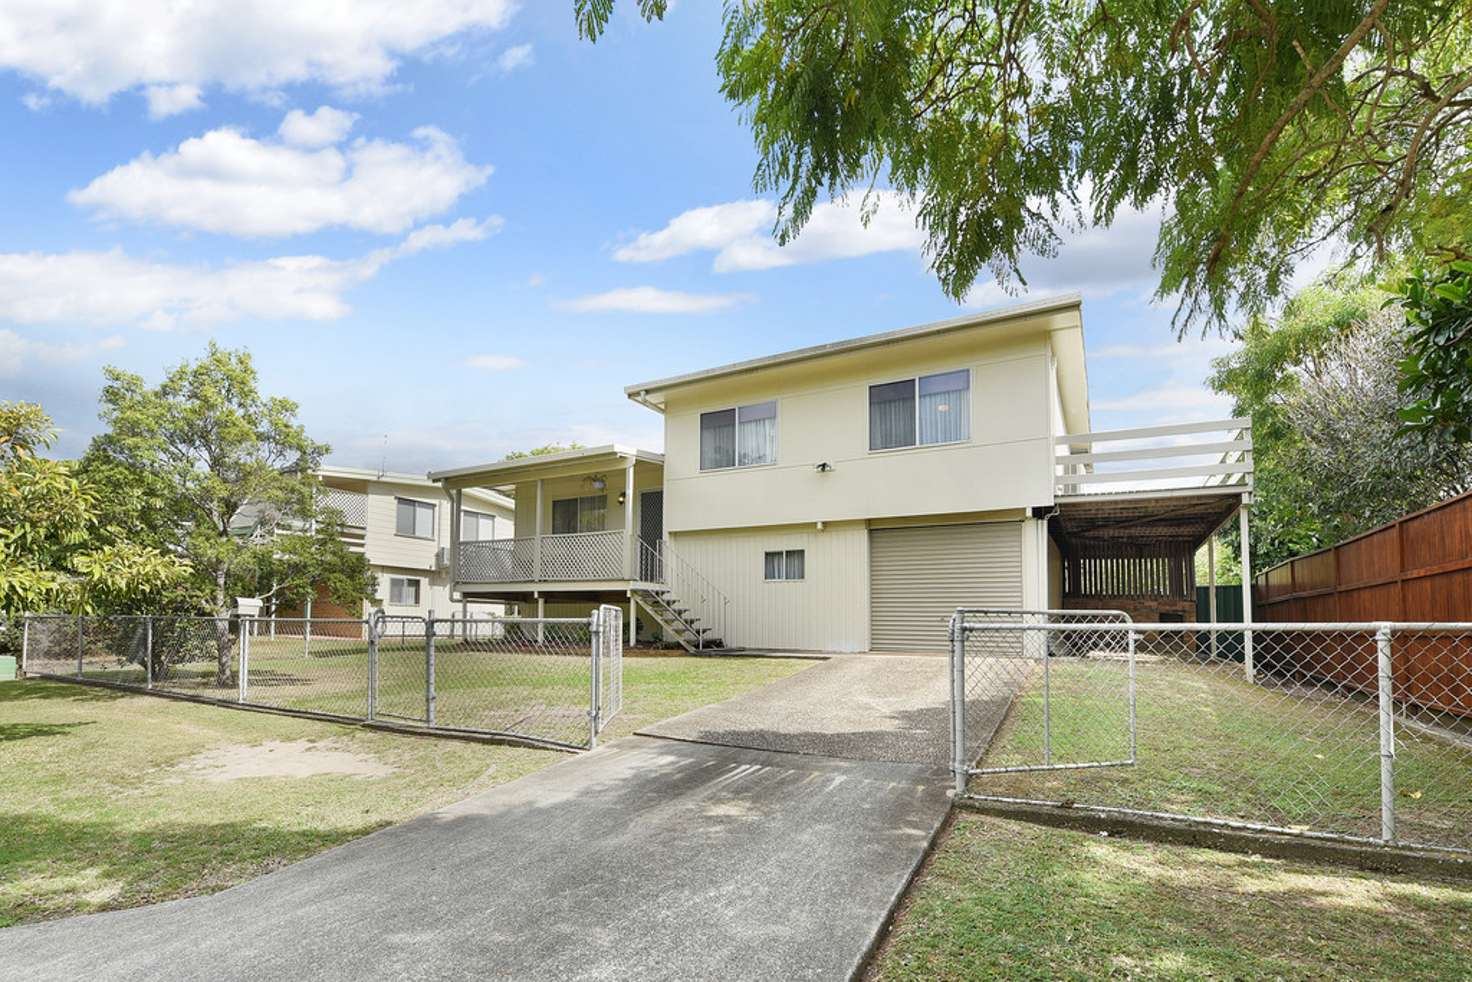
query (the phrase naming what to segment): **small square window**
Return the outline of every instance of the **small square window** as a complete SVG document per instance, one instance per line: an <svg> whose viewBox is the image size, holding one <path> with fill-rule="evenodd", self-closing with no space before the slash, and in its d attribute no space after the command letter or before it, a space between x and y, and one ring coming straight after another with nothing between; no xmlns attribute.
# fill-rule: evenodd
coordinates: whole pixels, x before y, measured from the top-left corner
<svg viewBox="0 0 1472 982"><path fill-rule="evenodd" d="M389 602L394 605L413 606L418 606L420 602L421 588L421 581L417 578L390 577L389 584Z"/></svg>
<svg viewBox="0 0 1472 982"><path fill-rule="evenodd" d="M764 578L768 581L786 581L803 580L805 576L805 550L770 551L764 552Z"/></svg>

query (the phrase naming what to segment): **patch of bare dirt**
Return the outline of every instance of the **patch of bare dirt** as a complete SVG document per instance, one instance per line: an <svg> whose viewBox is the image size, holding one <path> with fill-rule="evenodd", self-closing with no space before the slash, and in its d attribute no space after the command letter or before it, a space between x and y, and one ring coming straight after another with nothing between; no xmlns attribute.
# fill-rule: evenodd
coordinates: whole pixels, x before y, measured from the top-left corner
<svg viewBox="0 0 1472 982"><path fill-rule="evenodd" d="M335 748L331 744L307 740L273 741L252 745L238 745L216 748L197 754L181 762L173 768L176 780L197 779L213 782L222 782L253 778L304 778L325 775L343 775L364 778L381 778L394 773L396 769L371 755Z"/></svg>

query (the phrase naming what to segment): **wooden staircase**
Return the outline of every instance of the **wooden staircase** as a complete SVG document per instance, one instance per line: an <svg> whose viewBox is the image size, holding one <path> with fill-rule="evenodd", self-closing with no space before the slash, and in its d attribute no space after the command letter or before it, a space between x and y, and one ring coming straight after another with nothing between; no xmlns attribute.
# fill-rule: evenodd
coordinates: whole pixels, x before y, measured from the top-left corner
<svg viewBox="0 0 1472 982"><path fill-rule="evenodd" d="M724 647L723 640L715 635L715 628L700 623L701 619L693 614L669 588L661 587L652 589L637 589L633 591L635 599L660 625L666 636L676 641L688 652L704 651Z"/></svg>

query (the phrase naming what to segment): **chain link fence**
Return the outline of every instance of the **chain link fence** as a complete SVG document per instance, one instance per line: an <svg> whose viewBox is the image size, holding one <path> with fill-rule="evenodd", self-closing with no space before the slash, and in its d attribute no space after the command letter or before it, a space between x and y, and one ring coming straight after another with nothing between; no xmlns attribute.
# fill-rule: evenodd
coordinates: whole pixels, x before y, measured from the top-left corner
<svg viewBox="0 0 1472 982"><path fill-rule="evenodd" d="M1121 615L1091 621L1077 615L1004 620L958 612L952 623L952 759L958 791L981 797L1083 805L1206 820L1279 831L1455 850L1472 850L1472 625L1354 624L1131 624Z"/></svg>
<svg viewBox="0 0 1472 982"><path fill-rule="evenodd" d="M22 668L25 675L93 682L235 704L431 730L504 736L569 748L595 747L598 735L622 707L622 617L619 608L604 605L586 619L381 617L371 619L138 616L85 617L30 615L24 619Z"/></svg>

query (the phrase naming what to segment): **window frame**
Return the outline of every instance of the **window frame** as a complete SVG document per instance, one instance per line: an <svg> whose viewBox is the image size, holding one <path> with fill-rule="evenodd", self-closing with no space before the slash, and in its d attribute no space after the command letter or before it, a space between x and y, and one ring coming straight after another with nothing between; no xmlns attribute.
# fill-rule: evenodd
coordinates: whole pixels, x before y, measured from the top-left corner
<svg viewBox="0 0 1472 982"><path fill-rule="evenodd" d="M966 376L966 391L968 398L968 411L974 373L970 365L962 368L924 373L909 377L869 383L866 390L866 421L868 454L881 454L910 451L934 447L953 446L970 443L971 439L969 414L966 424L966 436L955 440L921 442L920 399L920 382L925 379L964 372ZM915 442L891 447L873 448L872 390L878 387L906 383L911 384Z"/></svg>
<svg viewBox="0 0 1472 982"><path fill-rule="evenodd" d="M780 455L780 399L774 398L742 405L734 405L702 411L697 414L697 460L699 473L706 473L776 466ZM740 428L742 420L741 410L763 408L771 405L774 433L772 460L763 462L740 464ZM704 431L703 422L705 416L728 412L732 413L734 430L732 444L733 459L731 464L708 467L704 465L703 440Z"/></svg>
<svg viewBox="0 0 1472 982"><path fill-rule="evenodd" d="M768 549L763 551L763 565L764 583L793 583L804 582L806 578L806 548L790 549ZM788 575L789 556L794 554L801 555L802 576L792 576ZM776 577L767 576L767 561L770 556L780 556L780 575Z"/></svg>
<svg viewBox="0 0 1472 982"><path fill-rule="evenodd" d="M467 542L494 541L497 516L493 513L466 508L462 508L460 514L461 526L459 532L459 542ZM474 516L478 530L481 522L489 518L491 525L491 535L490 539L477 538L469 539L465 537L464 526L466 516Z"/></svg>
<svg viewBox="0 0 1472 982"><path fill-rule="evenodd" d="M417 499L400 496L395 496L395 536L414 539L422 541L437 541L437 504L433 502L427 502ZM417 517L419 508L428 509L430 514L429 526L430 530L428 535L420 535L416 532L408 533L399 530L399 509L404 503L413 506L416 517L414 525L418 526Z"/></svg>
<svg viewBox="0 0 1472 982"><path fill-rule="evenodd" d="M552 499L548 510L550 526L547 535L568 535L591 534L610 531L608 527L608 494L606 490L604 492L587 495L575 495L571 497ZM603 528L584 531L582 527L583 501L598 499L602 501L603 523ZM564 503L570 501L576 503L574 514L577 531L571 532L556 532L555 506L559 503Z"/></svg>
<svg viewBox="0 0 1472 982"><path fill-rule="evenodd" d="M423 595L423 578L419 577L390 575L389 579L387 604L392 606L409 607L418 607L422 605ZM411 583L414 584L414 595L415 599L411 602L394 599L395 583L407 585Z"/></svg>

